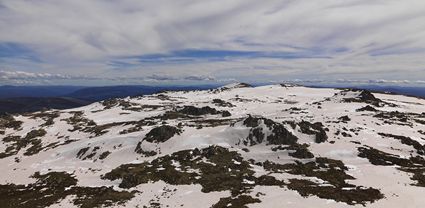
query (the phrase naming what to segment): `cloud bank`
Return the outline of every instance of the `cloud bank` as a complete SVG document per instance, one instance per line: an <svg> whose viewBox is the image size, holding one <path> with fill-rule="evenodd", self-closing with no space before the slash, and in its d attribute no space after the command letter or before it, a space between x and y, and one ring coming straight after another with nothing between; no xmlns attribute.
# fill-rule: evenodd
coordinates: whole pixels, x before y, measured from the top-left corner
<svg viewBox="0 0 425 208"><path fill-rule="evenodd" d="M208 76L209 77L196 75L186 76L157 75L148 76L144 77L129 77L125 76L107 77L74 76L60 74L38 73L33 73L21 71L6 71L0 70L0 82L10 82L20 84L46 84L58 82L66 83L71 84L77 82L90 82L107 83L109 82L117 84L122 83L130 83L139 84L143 82L152 83L158 83L166 81L183 82L198 82L202 81L213 82L223 82L238 81L233 79L219 80L214 77Z"/></svg>
<svg viewBox="0 0 425 208"><path fill-rule="evenodd" d="M155 1L135 0L109 1L101 0L37 0L0 0L0 66L29 80L49 80L53 82L60 80L104 80L103 84L125 77L138 78L138 82L153 81L170 83L179 81L194 82L210 82L235 79L254 82L294 79L349 80L406 80L412 83L425 78L425 1L411 0L402 1L392 0L325 0L321 1L301 0L280 0L260 1L250 0L182 1L162 0ZM16 80L25 80L12 75L0 74L2 83L12 83Z"/></svg>

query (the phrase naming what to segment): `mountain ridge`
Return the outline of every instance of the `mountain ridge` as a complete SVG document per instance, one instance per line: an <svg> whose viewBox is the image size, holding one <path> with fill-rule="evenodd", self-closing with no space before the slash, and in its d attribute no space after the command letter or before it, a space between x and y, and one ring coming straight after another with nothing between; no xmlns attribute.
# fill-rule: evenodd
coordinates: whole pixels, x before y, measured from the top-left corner
<svg viewBox="0 0 425 208"><path fill-rule="evenodd" d="M18 115L3 116L0 120L0 164L4 173L0 178L0 202L16 207L23 203L34 206L67 207L98 207L102 206L125 207L146 206L169 207L281 207L283 202L292 207L393 207L402 206L413 197L412 207L423 204L421 197L425 192L425 154L425 100L412 97L371 92L364 90L313 88L300 86L274 85L255 87L235 84L229 87L198 91L168 91L150 95L111 99L72 109L43 111ZM62 182L52 184L51 178L57 178ZM33 198L22 198L25 193ZM50 191L43 192L48 186Z"/></svg>

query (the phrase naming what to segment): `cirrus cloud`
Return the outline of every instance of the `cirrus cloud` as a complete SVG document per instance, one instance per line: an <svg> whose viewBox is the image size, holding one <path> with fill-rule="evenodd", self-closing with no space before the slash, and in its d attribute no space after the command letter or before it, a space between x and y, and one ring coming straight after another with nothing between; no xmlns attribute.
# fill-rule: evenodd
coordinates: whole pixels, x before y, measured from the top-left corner
<svg viewBox="0 0 425 208"><path fill-rule="evenodd" d="M250 0L182 1L162 0L155 1L139 0L107 1L103 0L37 0L0 0L0 66L18 71L29 71L48 80L61 80L60 74L73 80L79 77L93 77L97 80L111 80L124 75L128 77L141 77L162 82L190 81L207 82L236 78L245 81L264 81L288 79L305 79L398 80L425 80L424 57L425 53L425 2L414 0L399 1L395 0L325 0L321 1L301 0L280 0L260 1Z"/></svg>

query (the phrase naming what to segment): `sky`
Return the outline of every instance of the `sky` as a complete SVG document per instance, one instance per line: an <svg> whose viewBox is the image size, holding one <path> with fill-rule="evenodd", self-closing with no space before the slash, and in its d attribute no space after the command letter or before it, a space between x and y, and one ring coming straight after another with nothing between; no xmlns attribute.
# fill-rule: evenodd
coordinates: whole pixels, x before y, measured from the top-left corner
<svg viewBox="0 0 425 208"><path fill-rule="evenodd" d="M175 84L184 85L239 82L260 83L296 82L319 83L359 83L425 85L425 0L287 0L218 0L210 1L188 0L60 0L0 0L0 85L101 85L146 84L154 85Z"/></svg>

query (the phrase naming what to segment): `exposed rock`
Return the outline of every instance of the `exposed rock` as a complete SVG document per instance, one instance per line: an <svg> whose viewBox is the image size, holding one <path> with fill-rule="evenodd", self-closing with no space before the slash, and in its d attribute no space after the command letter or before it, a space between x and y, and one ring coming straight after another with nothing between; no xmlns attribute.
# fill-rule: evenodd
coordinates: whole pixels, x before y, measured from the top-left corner
<svg viewBox="0 0 425 208"><path fill-rule="evenodd" d="M33 130L27 133L25 137L21 138L20 136L10 136L4 137L2 141L7 144L7 148L6 148L5 152L0 153L0 158L3 158L15 155L22 149L27 148L27 149L24 153L25 156L30 156L39 153L43 148L41 139L38 137L42 137L45 136L47 132L43 129L36 129L38 130Z"/></svg>
<svg viewBox="0 0 425 208"><path fill-rule="evenodd" d="M328 137L324 128L323 124L320 122L311 123L307 121L302 121L296 124L299 126L302 133L311 135L315 135L315 141L316 143L320 143L325 142L328 138Z"/></svg>
<svg viewBox="0 0 425 208"><path fill-rule="evenodd" d="M244 118L243 124L248 127L251 127L250 132L247 138L243 140L243 144L251 146L267 141L267 145L283 145L294 144L297 142L298 138L291 133L291 132L287 130L283 124L274 122L273 120L260 117L252 117L250 114L245 120ZM266 132L271 132L266 135L265 131Z"/></svg>
<svg viewBox="0 0 425 208"><path fill-rule="evenodd" d="M323 186L319 183L316 183L308 180L302 179L290 179L289 182L288 188L297 191L301 196L306 197L313 195L315 195L320 198L331 198L336 201L340 202L344 202L350 205L360 204L366 207L366 203L372 203L385 197L378 189L361 187L347 187L344 189L335 188L331 186Z"/></svg>
<svg viewBox="0 0 425 208"><path fill-rule="evenodd" d="M111 207L118 204L122 204L134 197L135 192L117 191L110 187L83 187L77 186L77 180L69 174L65 172L50 172L46 174L41 174L37 172L31 177L36 178L37 182L27 185L18 185L12 184L0 185L0 201L1 207L8 208L21 208L44 207L48 207L69 196L73 196L72 203L77 206L82 208L95 207Z"/></svg>
<svg viewBox="0 0 425 208"><path fill-rule="evenodd" d="M90 147L86 147L79 150L77 154L77 158L81 159L82 160L89 160L93 159L93 158L97 153L97 151L101 148L98 146L96 146L92 148ZM85 154L90 150L91 148L91 152L89 154ZM107 155L103 155L105 158L110 154L105 154Z"/></svg>
<svg viewBox="0 0 425 208"><path fill-rule="evenodd" d="M373 107L369 105L366 106L358 109L356 111L360 112L363 111L368 111L377 112L378 110Z"/></svg>
<svg viewBox="0 0 425 208"><path fill-rule="evenodd" d="M210 115L222 114L223 117L231 116L231 114L227 111L219 111L215 109L208 106L203 107L199 108L194 106L184 106L184 107L176 112L188 115L199 116L203 115L212 114Z"/></svg>
<svg viewBox="0 0 425 208"><path fill-rule="evenodd" d="M40 112L34 113L29 114L30 118L40 118L44 120L46 122L40 126L42 126L44 127L53 125L54 123L54 119L59 117L60 115L61 114L57 111L44 111Z"/></svg>
<svg viewBox="0 0 425 208"><path fill-rule="evenodd" d="M416 148L417 153L421 155L425 155L425 145L420 144L419 142L412 139L408 137L404 136L391 134L383 133L377 133L381 136L386 137L390 137L401 141L401 143L407 145L412 146L415 150Z"/></svg>
<svg viewBox="0 0 425 208"><path fill-rule="evenodd" d="M107 158L111 153L110 151L106 151L104 152L99 155L99 159L102 160Z"/></svg>
<svg viewBox="0 0 425 208"><path fill-rule="evenodd" d="M20 129L23 122L15 120L15 118L11 115L0 115L0 129L5 129L10 128L16 130Z"/></svg>
<svg viewBox="0 0 425 208"><path fill-rule="evenodd" d="M232 114L228 111L222 111L222 115L221 113L222 117L230 117L231 115Z"/></svg>
<svg viewBox="0 0 425 208"><path fill-rule="evenodd" d="M281 83L280 86L283 87L287 88L292 87L298 87L303 86L299 84L287 83Z"/></svg>
<svg viewBox="0 0 425 208"><path fill-rule="evenodd" d="M37 130L33 130L27 133L27 135L23 138L26 140L30 140L34 138L41 137L45 136L47 132L43 129L39 129Z"/></svg>
<svg viewBox="0 0 425 208"><path fill-rule="evenodd" d="M347 122L352 120L346 115L347 116L342 116L338 118L338 120L344 123L348 123Z"/></svg>
<svg viewBox="0 0 425 208"><path fill-rule="evenodd" d="M206 127L213 127L222 126L231 125L236 122L236 119L198 119L191 122L187 122L184 126L193 127L201 128Z"/></svg>
<svg viewBox="0 0 425 208"><path fill-rule="evenodd" d="M308 149L309 145L307 144L292 144L294 145L284 146L280 145L272 148L272 151L283 150L288 150L292 151L287 154L295 158L303 159L307 159L314 158L314 154L309 151Z"/></svg>
<svg viewBox="0 0 425 208"><path fill-rule="evenodd" d="M120 131L119 134L127 134L140 131L143 130L143 127L148 126L152 126L157 124L156 122L149 120L145 119L147 120L141 120L137 121L127 122L124 124L125 126L130 125L134 125L131 127Z"/></svg>
<svg viewBox="0 0 425 208"><path fill-rule="evenodd" d="M244 179L252 179L254 171L250 170L250 166L248 162L243 160L241 156L235 152L229 151L225 148L217 146L212 146L201 150L197 149L180 151L172 154L157 158L150 162L146 162L141 164L130 164L122 165L102 177L110 180L123 179L119 186L123 188L130 188L140 184L162 180L170 184L178 185L195 183L202 185L202 191L206 192L230 190L233 196L238 195L251 187L251 185L243 183ZM176 161L180 165L176 168ZM187 171L195 169L201 171Z"/></svg>
<svg viewBox="0 0 425 208"><path fill-rule="evenodd" d="M214 104L221 107L234 107L234 105L229 102L223 101L225 100L217 99L213 99L213 104Z"/></svg>
<svg viewBox="0 0 425 208"><path fill-rule="evenodd" d="M149 157L157 155L157 152L153 151L147 151L142 148L142 142L138 142L137 146L136 147L135 152L144 156Z"/></svg>
<svg viewBox="0 0 425 208"><path fill-rule="evenodd" d="M370 188L366 188L349 184L345 181L355 179L344 172L349 169L347 169L342 161L318 157L315 162L302 163L297 161L292 164L279 164L268 161L264 162L263 165L264 169L276 173L283 173L283 172L295 175L301 175L309 177L315 177L320 179L331 185L331 186L318 183L308 180L301 179L289 179L288 188L296 191L305 197L312 195L327 199L332 199L336 201L344 202L350 205L359 204L365 205L368 202L373 202L383 198L384 196L378 189Z"/></svg>
<svg viewBox="0 0 425 208"><path fill-rule="evenodd" d="M425 125L425 120L418 119L414 119L415 122L420 124Z"/></svg>
<svg viewBox="0 0 425 208"><path fill-rule="evenodd" d="M138 164L130 164L122 165L107 173L102 177L103 179L114 180L121 179L120 188L130 188L142 184L161 180L169 184L177 185L198 184L202 186L202 192L208 193L215 191L231 191L231 197L222 198L216 203L215 207L220 207L225 203L235 203L230 206L242 205L243 206L250 203L256 203L260 200L245 196L250 192L254 186L273 186L286 187L295 190L304 196L315 195L321 198L330 199L347 203L352 205L357 204L364 204L367 202L373 202L384 197L378 190L371 188L364 188L346 183L346 180L354 178L345 173L346 168L342 162L326 158L317 158L316 162L289 164L277 164L266 161L262 165L264 169L273 173L282 171L295 175L303 175L311 177L316 177L327 182L334 186L323 186L312 182L311 186L307 187L298 185L293 181L288 184L271 176L265 175L258 177L254 176L254 172L251 168L250 163L242 158L238 153L219 146L212 146L201 150L197 149L180 151L172 154L157 158L149 162ZM346 188L355 188L346 192ZM249 184L245 181L253 181Z"/></svg>
<svg viewBox="0 0 425 208"><path fill-rule="evenodd" d="M395 107L396 105L391 103L385 102L380 99L375 97L370 91L366 90L351 89L347 89L340 92L339 94L343 94L343 95L349 92L359 92L359 93L356 97L344 98L343 99L344 102L356 102L367 103L377 107L381 107L386 105L389 106Z"/></svg>
<svg viewBox="0 0 425 208"><path fill-rule="evenodd" d="M258 199L248 195L240 195L236 197L230 197L220 198L220 201L213 205L212 208L221 208L225 207L232 208L247 208L247 204L259 203L262 201Z"/></svg>
<svg viewBox="0 0 425 208"><path fill-rule="evenodd" d="M171 138L175 135L177 134L178 135L182 132L181 130L175 127L167 125L161 125L163 126L156 127L152 129L149 133L147 133L144 139L144 141L150 142L161 143L166 141Z"/></svg>
<svg viewBox="0 0 425 208"><path fill-rule="evenodd" d="M82 158L90 148L91 147L85 147L81 149L77 152L77 158L82 159Z"/></svg>
<svg viewBox="0 0 425 208"><path fill-rule="evenodd" d="M72 116L66 119L62 119L65 121L69 124L73 126L73 129L68 130L72 132L75 131L80 131L91 127L95 127L97 126L95 122L91 120L84 117L84 112L80 111L76 111L72 112L69 112L73 114Z"/></svg>
<svg viewBox="0 0 425 208"><path fill-rule="evenodd" d="M397 165L399 170L410 173L414 173L411 179L417 181L417 183L412 185L425 187L425 159L419 156L407 158L402 158L396 155L390 154L376 149L371 147L358 147L359 154L357 155L360 157L367 158L372 164L380 166L392 166Z"/></svg>
<svg viewBox="0 0 425 208"><path fill-rule="evenodd" d="M403 125L412 126L412 120L415 120L415 118L420 118L421 116L420 114L410 113L401 112L397 111L392 111L388 112L381 112L373 116L376 118L379 118L387 124L392 124Z"/></svg>

